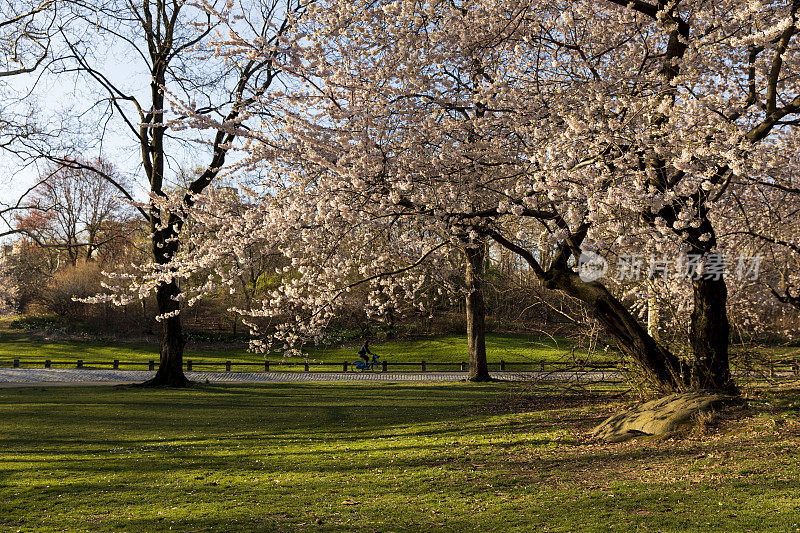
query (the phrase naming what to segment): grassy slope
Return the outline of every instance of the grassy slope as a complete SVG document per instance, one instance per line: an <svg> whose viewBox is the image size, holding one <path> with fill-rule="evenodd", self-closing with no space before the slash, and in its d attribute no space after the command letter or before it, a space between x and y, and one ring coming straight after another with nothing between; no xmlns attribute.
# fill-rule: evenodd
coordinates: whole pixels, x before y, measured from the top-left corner
<svg viewBox="0 0 800 533"><path fill-rule="evenodd" d="M62 360L71 361L81 359L88 363L92 361L145 361L158 359L158 346L141 343L100 343L88 341L48 341L37 338L25 332L6 329L0 333L0 365L8 366L14 358L26 361ZM404 341L392 341L372 346L372 350L388 361L429 362L458 362L467 360L467 349L465 336L450 335ZM509 361L553 360L568 357L571 342L560 338L555 340L536 336L496 334L487 336L488 358L490 362ZM198 349L189 344L184 358L193 360L246 362L263 361L263 355L250 353L243 349ZM311 359L339 363L356 359L357 345L329 349L312 348L308 351ZM277 354L269 357L274 361L281 358Z"/></svg>
<svg viewBox="0 0 800 533"><path fill-rule="evenodd" d="M521 397L506 385L310 384L252 386L207 386L178 391L95 388L0 389L0 529L31 531L63 530L324 531L450 531L615 530L794 531L800 527L799 390L791 391L748 413L742 422L730 421L706 438L609 446L588 442L588 429L618 406L605 401L587 403L562 395Z"/></svg>

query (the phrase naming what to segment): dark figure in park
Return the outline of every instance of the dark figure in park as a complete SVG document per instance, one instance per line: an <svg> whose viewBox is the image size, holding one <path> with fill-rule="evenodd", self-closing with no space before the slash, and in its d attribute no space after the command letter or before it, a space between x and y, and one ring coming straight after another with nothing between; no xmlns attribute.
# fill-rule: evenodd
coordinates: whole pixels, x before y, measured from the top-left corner
<svg viewBox="0 0 800 533"><path fill-rule="evenodd" d="M370 351L369 348L368 343L369 341L365 339L364 343L358 352L359 357L363 359L365 363L369 363L369 358L367 354L372 355L376 355Z"/></svg>

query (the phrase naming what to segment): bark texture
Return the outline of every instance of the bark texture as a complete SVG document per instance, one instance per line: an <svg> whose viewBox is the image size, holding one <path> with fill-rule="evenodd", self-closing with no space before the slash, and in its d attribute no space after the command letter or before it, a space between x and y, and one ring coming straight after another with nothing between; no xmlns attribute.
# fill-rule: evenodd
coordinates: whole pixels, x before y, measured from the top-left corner
<svg viewBox="0 0 800 533"><path fill-rule="evenodd" d="M570 270L551 270L547 274L546 287L559 290L585 303L590 309L623 354L630 358L641 368L647 379L655 388L665 392L681 391L687 388L688 370L679 358L663 347L649 335L641 323L599 282L585 282L575 273Z"/></svg>
<svg viewBox="0 0 800 533"><path fill-rule="evenodd" d="M485 336L485 304L483 295L482 274L486 252L486 247L482 244L479 245L467 245L465 249L466 260L466 273L465 278L467 289L466 302L468 347L469 359L469 380L475 382L491 381L486 357Z"/></svg>
<svg viewBox="0 0 800 533"><path fill-rule="evenodd" d="M738 389L733 382L729 367L729 355L728 351L730 327L727 315L727 289L725 281L721 279L701 279L693 281L694 307L691 317L690 334L690 342L694 357L691 375L691 384L693 389L706 389L737 393Z"/></svg>
<svg viewBox="0 0 800 533"><path fill-rule="evenodd" d="M183 355L185 344L180 317L179 315L162 320L162 328L160 346L160 363L155 377L143 384L145 386L155 386L178 387L187 386L189 382L183 371ZM179 303L172 298L180 293L175 282L167 284L163 284L158 288L156 296L160 313L179 310Z"/></svg>
<svg viewBox="0 0 800 533"><path fill-rule="evenodd" d="M141 385L146 386L182 387L189 384L189 380L185 376L183 370L183 355L185 344L185 339L183 335L180 313L180 302L176 299L180 293L180 288L174 279L169 282L161 282L156 288L156 299L159 315L168 316L161 321L162 326L160 346L160 361L158 369L154 377ZM178 250L178 242L172 229L176 226L171 224L167 228L155 231L153 235L153 252L158 264L166 264L169 260Z"/></svg>
<svg viewBox="0 0 800 533"><path fill-rule="evenodd" d="M555 258L546 271L531 251L511 241L495 230L490 229L486 232L494 241L517 254L525 260L547 289L558 290L584 303L591 311L620 350L624 354L637 364L653 387L664 392L684 391L688 386L689 370L677 357L651 337L643 326L607 288L597 281L589 282L582 280L578 274L573 271L568 262L570 255L579 256L578 246L585 236L585 227L560 246Z"/></svg>

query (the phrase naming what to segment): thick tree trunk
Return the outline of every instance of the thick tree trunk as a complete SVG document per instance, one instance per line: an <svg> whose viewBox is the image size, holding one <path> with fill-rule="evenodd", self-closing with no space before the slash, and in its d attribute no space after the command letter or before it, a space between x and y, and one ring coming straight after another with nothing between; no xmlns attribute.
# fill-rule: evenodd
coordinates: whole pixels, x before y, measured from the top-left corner
<svg viewBox="0 0 800 533"><path fill-rule="evenodd" d="M632 314L599 282L585 282L575 273L570 270L551 270L547 272L546 287L557 289L585 303L590 309L623 354L635 362L643 371L647 380L656 388L665 392L671 392L685 389L687 384L688 370L679 358L663 347L648 334L646 330Z"/></svg>
<svg viewBox="0 0 800 533"><path fill-rule="evenodd" d="M182 387L188 385L189 381L185 376L183 370L183 355L185 340L183 335L180 315L175 315L162 320L162 330L160 346L160 361L156 376L141 385L146 386ZM175 281L160 285L157 289L156 296L159 314L172 313L180 310L180 304L172 298L180 293Z"/></svg>
<svg viewBox="0 0 800 533"><path fill-rule="evenodd" d="M156 298L158 314L164 317L161 322L162 328L160 347L160 362L155 377L141 385L145 386L184 387L190 383L183 373L183 355L185 340L182 331L182 326L180 312L181 305L177 298L181 292L176 279L166 282L161 282L156 289ZM174 257L178 250L177 234L174 230L176 223L172 219L165 229L155 229L152 237L153 247L153 253L158 263L162 265L168 264L170 258Z"/></svg>
<svg viewBox="0 0 800 533"><path fill-rule="evenodd" d="M718 268L724 265L724 257L715 252L717 242L715 229L708 218L705 195L700 193L692 202L700 207L701 226L697 228L690 228L685 235L686 242L691 246L690 255L703 258L707 267L703 272L691 272L700 276L692 280L693 298L694 307L691 316L689 337L693 358L691 376L691 388L717 390L735 394L739 392L730 373L728 348L729 344L730 326L727 315L727 286L722 272L708 270L713 266ZM703 240L703 235L709 236Z"/></svg>
<svg viewBox="0 0 800 533"><path fill-rule="evenodd" d="M728 349L730 328L727 316L727 289L724 279L703 279L693 280L694 308L691 316L690 341L694 357L691 375L691 384L693 388L718 390L734 393L738 392L730 374Z"/></svg>
<svg viewBox="0 0 800 533"><path fill-rule="evenodd" d="M471 246L469 244L465 247L466 263L466 274L465 279L467 288L466 303L468 351L469 355L469 380L475 382L491 381L488 369L485 344L485 305L483 296L482 277L482 271L486 253L486 248L483 244Z"/></svg>
<svg viewBox="0 0 800 533"><path fill-rule="evenodd" d="M677 357L654 340L634 316L599 282L585 282L568 265L567 259L572 250L563 243L561 250L549 269L545 270L529 250L510 241L497 232L489 229L488 234L498 243L516 253L527 261L536 275L543 283L545 288L558 290L585 303L589 308L621 351L632 360L639 365L648 381L656 388L665 392L684 390L688 383L688 370ZM580 243L583 238L576 238L575 242Z"/></svg>
<svg viewBox="0 0 800 533"><path fill-rule="evenodd" d="M690 275L700 274L699 279L692 279L694 305L690 326L690 344L694 357L689 380L692 388L718 390L737 394L738 390L730 375L728 348L730 328L727 316L727 287L724 277L720 274L717 280L707 272L697 272L693 270ZM687 197L681 197L660 209L657 214L647 213L646 217L654 227L655 221L660 218L673 226L687 205L697 206L698 211L695 216L699 219L699 225L692 225L676 232L689 247L688 254L713 264L722 259L715 251L717 244L716 231L709 218L709 193L701 189ZM656 179L650 184L660 190L675 188L667 177L665 161L658 161L654 175ZM722 182L729 172L728 167L720 167L710 180L713 184Z"/></svg>

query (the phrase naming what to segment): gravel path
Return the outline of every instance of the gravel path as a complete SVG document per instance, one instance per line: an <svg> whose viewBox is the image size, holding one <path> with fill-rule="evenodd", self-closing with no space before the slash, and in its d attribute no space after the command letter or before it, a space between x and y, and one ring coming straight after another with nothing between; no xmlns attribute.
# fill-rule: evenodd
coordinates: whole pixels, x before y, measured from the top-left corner
<svg viewBox="0 0 800 533"><path fill-rule="evenodd" d="M467 379L467 372L387 372L383 373L357 372L259 372L237 371L226 372L204 371L192 371L185 374L191 381L214 383L248 383L271 382L324 381L458 381ZM124 370L0 368L0 387L61 385L122 384L143 382L154 375L154 371ZM620 378L616 372L491 372L494 379L520 381L534 381L615 380Z"/></svg>

